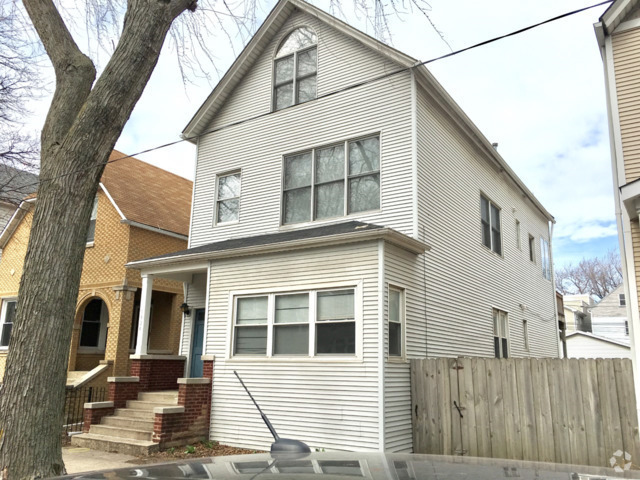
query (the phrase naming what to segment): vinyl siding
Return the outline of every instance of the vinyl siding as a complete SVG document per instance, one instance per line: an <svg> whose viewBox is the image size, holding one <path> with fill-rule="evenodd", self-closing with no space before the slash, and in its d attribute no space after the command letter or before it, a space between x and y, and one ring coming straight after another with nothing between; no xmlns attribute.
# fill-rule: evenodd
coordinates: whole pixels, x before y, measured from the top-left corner
<svg viewBox="0 0 640 480"><path fill-rule="evenodd" d="M410 382L410 364L396 359L388 360L388 287L393 286L403 288L405 295L405 336L406 358L420 358L425 356L427 332L425 315L424 265L425 255L417 256L387 243L385 247L385 278L387 288L385 292L385 355L387 359L385 370L385 451L394 452L412 452L412 424Z"/></svg>
<svg viewBox="0 0 640 480"><path fill-rule="evenodd" d="M542 278L540 237L548 238L548 225L545 218L517 189L510 180L491 165L441 109L429 102L426 92L419 86L417 93L418 171L419 205L418 212L420 238L433 248L427 255L425 276L426 288L427 347L422 355L433 356L467 355L494 356L492 307L508 312L510 352L512 356L559 356L552 282ZM501 209L502 257L490 251L481 243L480 198L481 192ZM535 238L535 264L529 260L528 234ZM525 351L523 322L527 319L531 351ZM516 220L520 220L521 250L516 247ZM525 305L524 312L519 305Z"/></svg>
<svg viewBox="0 0 640 480"><path fill-rule="evenodd" d="M188 285L187 299L186 302L191 308L191 315L185 317L183 326L181 343L180 348L180 354L186 356L190 355L190 348L192 337L192 323L194 319L194 310L200 308L205 308L206 304L206 288L207 284L206 274L203 273L194 275L193 282Z"/></svg>
<svg viewBox="0 0 640 480"><path fill-rule="evenodd" d="M623 321L627 316L626 306L620 306L619 294L624 294L624 286L621 285L603 299L594 307L589 310L591 313L593 323L596 321L596 317L624 317Z"/></svg>
<svg viewBox="0 0 640 480"><path fill-rule="evenodd" d="M619 116L626 181L628 183L640 178L640 83L636 80L640 74L640 27L613 34L612 39L614 67Z"/></svg>
<svg viewBox="0 0 640 480"><path fill-rule="evenodd" d="M267 449L273 440L255 408L233 374L236 369L281 436L303 440L312 447L330 450L377 450L379 445L378 432L380 413L378 407L379 387L377 351L378 333L378 243L371 242L359 243L216 261L212 263L208 329L206 333L207 353L215 355L211 426L211 439L244 448ZM232 326L232 292L264 289L274 293L288 289L311 290L327 284L361 284L362 337L363 355L360 361L332 361L320 358L304 360L230 357Z"/></svg>
<svg viewBox="0 0 640 480"><path fill-rule="evenodd" d="M381 142L381 210L355 214L329 221L342 221L346 218L387 225L407 234L412 234L411 153L411 85L409 72L405 72L387 79L346 91L336 95L292 107L258 119L209 134L200 138L190 244L194 247L220 240L274 232L305 226L301 224L282 228L280 215L282 192L281 182L283 155L368 135L379 133ZM318 33L318 91L320 95L346 85L387 72L392 68L380 55L354 42L313 18L299 13L290 18L286 25L244 79L214 120L213 126L247 118L256 113L266 113L270 111L272 54L285 32L298 25L311 25ZM242 180L239 223L213 226L215 203L216 175L241 169Z"/></svg>
<svg viewBox="0 0 640 480"><path fill-rule="evenodd" d="M631 352L629 347L620 346L615 344L584 336L578 334L567 337L567 349L569 358L631 358Z"/></svg>

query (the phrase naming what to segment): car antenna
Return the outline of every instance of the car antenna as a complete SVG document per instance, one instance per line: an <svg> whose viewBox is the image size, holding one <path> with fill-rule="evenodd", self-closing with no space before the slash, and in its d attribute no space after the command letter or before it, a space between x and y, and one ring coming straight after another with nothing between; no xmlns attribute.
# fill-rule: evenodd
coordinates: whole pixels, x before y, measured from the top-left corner
<svg viewBox="0 0 640 480"><path fill-rule="evenodd" d="M300 441L291 439L280 438L275 429L267 417L261 409L254 398L251 394L238 373L234 369L234 373L255 405L267 427L273 436L275 441L271 444L271 453L279 453L302 454L310 453L311 451L309 447L304 443Z"/></svg>

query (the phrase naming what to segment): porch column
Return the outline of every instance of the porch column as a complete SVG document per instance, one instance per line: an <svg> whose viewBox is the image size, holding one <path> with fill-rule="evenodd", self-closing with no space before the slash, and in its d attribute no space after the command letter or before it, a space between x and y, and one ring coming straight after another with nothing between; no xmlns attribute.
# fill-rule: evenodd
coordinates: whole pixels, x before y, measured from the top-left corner
<svg viewBox="0 0 640 480"><path fill-rule="evenodd" d="M142 274L142 285L140 303L139 317L136 348L135 355L147 355L147 349L150 321L150 312L153 282L153 275Z"/></svg>

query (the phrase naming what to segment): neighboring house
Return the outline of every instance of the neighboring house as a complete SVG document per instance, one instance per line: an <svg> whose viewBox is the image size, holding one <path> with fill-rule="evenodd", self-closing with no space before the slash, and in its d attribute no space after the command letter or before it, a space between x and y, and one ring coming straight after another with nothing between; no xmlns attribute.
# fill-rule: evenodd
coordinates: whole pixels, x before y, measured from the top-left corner
<svg viewBox="0 0 640 480"><path fill-rule="evenodd" d="M628 342L621 341L590 333L577 331L567 335L567 349L569 358L631 358L631 350Z"/></svg>
<svg viewBox="0 0 640 480"><path fill-rule="evenodd" d="M629 328L627 319L626 298L624 292L624 285L621 285L604 298L595 306L590 308L592 329L592 333L597 336L604 337L619 341L629 344Z"/></svg>
<svg viewBox="0 0 640 480"><path fill-rule="evenodd" d="M563 358L567 358L568 354L567 352L566 331L566 317L564 311L563 296L560 292L556 290L555 294L556 298L556 309L558 321L559 338L561 346L561 353Z"/></svg>
<svg viewBox="0 0 640 480"><path fill-rule="evenodd" d="M211 439L234 445L265 450L271 444L271 435L233 373L238 372L282 436L302 440L319 449L412 451L412 427L409 359L431 356L559 357L550 239L552 217L428 71L413 59L379 42L301 0L281 0L182 133L199 144L188 250L128 264L142 273L142 299L162 279L187 279L189 315L185 320L179 352L187 357L187 372L193 377L192 365L205 361L212 380ZM148 326L148 303L142 301L140 323L143 333ZM136 355L145 355L147 346L139 342Z"/></svg>
<svg viewBox="0 0 640 480"><path fill-rule="evenodd" d="M141 282L139 272L124 269L127 262L184 248L187 244L192 182L134 158L115 160L125 156L114 150L104 171L94 206L87 241L69 357L69 383L78 385L84 381L101 381L105 385L107 375L123 376L129 373L130 356L135 346ZM4 375L4 368L12 329L18 291L36 198L25 200L0 236L3 255L0 264L0 380ZM181 322L180 306L183 302L183 283L172 281L162 281L155 284L152 295L153 314L148 344L149 351L168 355L177 353Z"/></svg>
<svg viewBox="0 0 640 480"><path fill-rule="evenodd" d="M566 331L569 333L577 331L591 332L591 318L590 309L595 303L589 294L580 294L578 295L564 295L563 300L564 313L566 325Z"/></svg>
<svg viewBox="0 0 640 480"><path fill-rule="evenodd" d="M640 151L637 147L640 136L638 125L640 118L640 27L640 0L615 0L607 9L594 26L599 48L603 60L611 151L613 189L623 278L628 320L630 324L630 337L636 393L636 398L640 399L640 369L634 352L640 345L640 317L638 309L638 288L640 284L640 228L639 220L640 206Z"/></svg>
<svg viewBox="0 0 640 480"><path fill-rule="evenodd" d="M0 164L0 231L2 231L22 201L37 190L38 180L38 175L3 164Z"/></svg>

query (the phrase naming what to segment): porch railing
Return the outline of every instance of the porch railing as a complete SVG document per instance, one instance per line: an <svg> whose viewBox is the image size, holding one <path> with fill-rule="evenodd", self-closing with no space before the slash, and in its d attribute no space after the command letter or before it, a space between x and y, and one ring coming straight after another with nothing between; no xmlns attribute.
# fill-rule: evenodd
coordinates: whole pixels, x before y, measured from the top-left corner
<svg viewBox="0 0 640 480"><path fill-rule="evenodd" d="M77 389L67 388L65 396L63 433L69 435L82 432L83 425L84 403L91 402L98 402L105 401L107 394L107 389L103 387L82 387Z"/></svg>

